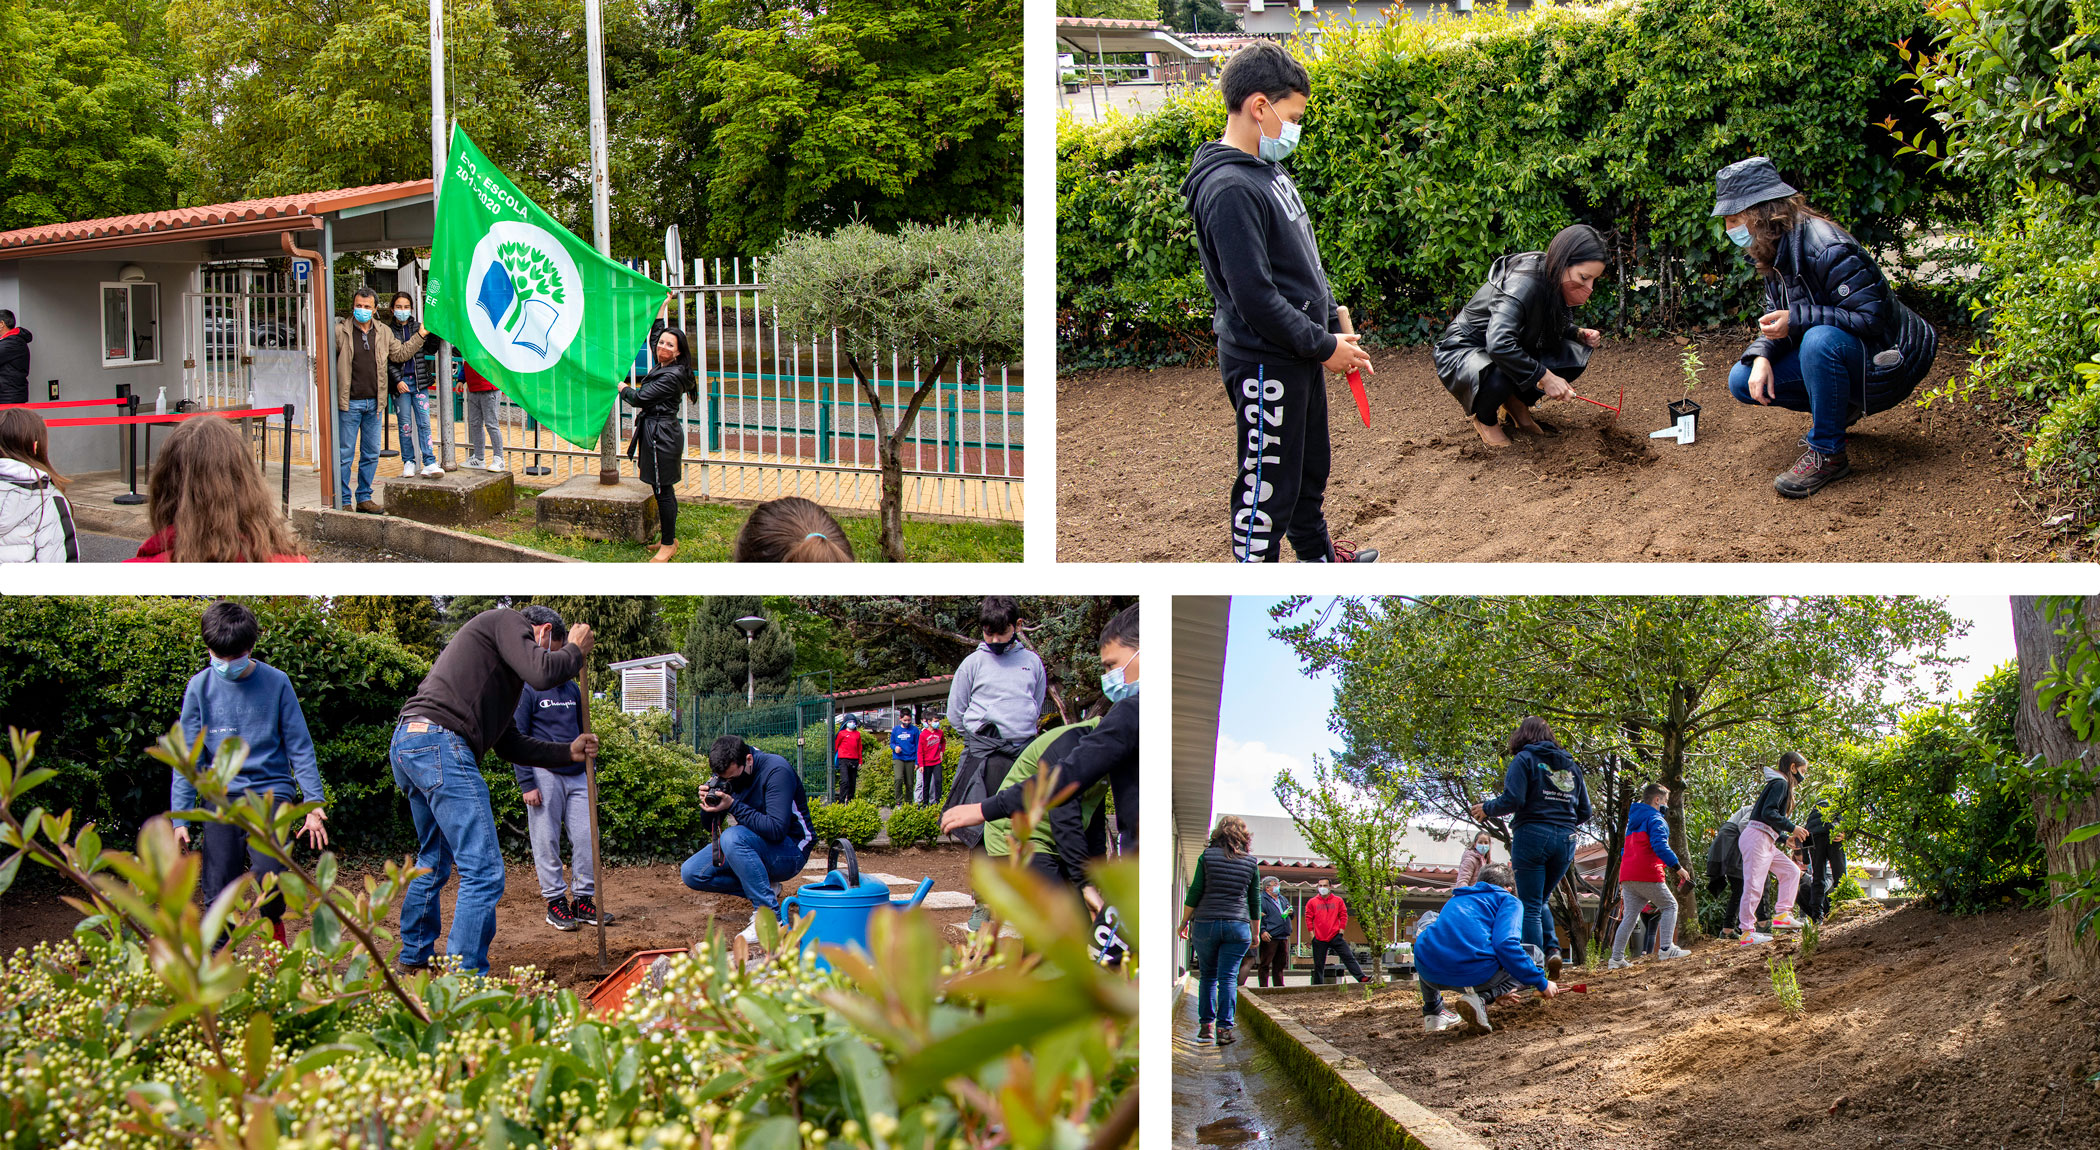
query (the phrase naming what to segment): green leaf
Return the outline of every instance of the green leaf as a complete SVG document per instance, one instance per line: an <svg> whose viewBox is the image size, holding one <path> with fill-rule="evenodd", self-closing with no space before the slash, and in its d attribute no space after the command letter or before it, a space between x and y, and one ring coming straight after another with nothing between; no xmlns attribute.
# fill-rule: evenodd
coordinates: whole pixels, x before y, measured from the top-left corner
<svg viewBox="0 0 2100 1150"><path fill-rule="evenodd" d="M2066 846L2085 841L2100 835L2100 821L2079 827L2065 835L2060 845ZM0 885L0 889L4 889L4 885Z"/></svg>
<svg viewBox="0 0 2100 1150"><path fill-rule="evenodd" d="M802 1141L795 1118L783 1115L766 1118L754 1124L747 1124L736 1144L739 1150L802 1150Z"/></svg>
<svg viewBox="0 0 2100 1150"><path fill-rule="evenodd" d="M876 1113L896 1117L897 1105L891 1086L889 1070L882 1058L873 1048L857 1038L846 1036L833 1041L826 1046L826 1057L838 1075L849 1115L869 1131L877 1150L887 1150L887 1140L874 1133L876 1127L870 1120Z"/></svg>

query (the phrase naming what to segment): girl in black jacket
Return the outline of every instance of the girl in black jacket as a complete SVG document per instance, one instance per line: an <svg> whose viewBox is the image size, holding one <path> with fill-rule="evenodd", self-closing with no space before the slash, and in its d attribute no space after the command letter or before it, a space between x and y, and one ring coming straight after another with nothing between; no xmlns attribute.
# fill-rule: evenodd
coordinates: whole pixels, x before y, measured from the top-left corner
<svg viewBox="0 0 2100 1150"><path fill-rule="evenodd" d="M679 410L682 398L698 399L693 359L685 332L668 326L662 313L652 326L650 344L654 366L638 387L622 387L619 393L620 399L640 412L626 453L636 459L640 478L654 489L660 521L660 542L650 562L670 562L676 553L676 485L681 477L686 434Z"/></svg>
<svg viewBox="0 0 2100 1150"><path fill-rule="evenodd" d="M1434 351L1439 380L1468 413L1473 430L1490 446L1507 446L1511 441L1498 422L1500 411L1508 411L1513 428L1544 437L1559 432L1535 419L1530 408L1543 398L1562 399L1576 394L1570 382L1580 376L1602 335L1576 324L1571 310L1586 303L1604 269L1605 247L1599 233L1585 224L1561 229L1544 252L1526 252L1497 259L1488 278L1453 320Z"/></svg>
<svg viewBox="0 0 2100 1150"><path fill-rule="evenodd" d="M1723 218L1729 239L1745 249L1765 282L1765 311L1759 320L1759 334L1730 373L1730 389L1738 400L1812 414L1802 458L1773 481L1782 497L1803 498L1850 473L1845 431L1862 416L1889 409L1910 396L1937 356L1937 332L1898 300L1870 252L1781 179L1771 161L1759 155L1730 165L1718 172L1715 216Z"/></svg>

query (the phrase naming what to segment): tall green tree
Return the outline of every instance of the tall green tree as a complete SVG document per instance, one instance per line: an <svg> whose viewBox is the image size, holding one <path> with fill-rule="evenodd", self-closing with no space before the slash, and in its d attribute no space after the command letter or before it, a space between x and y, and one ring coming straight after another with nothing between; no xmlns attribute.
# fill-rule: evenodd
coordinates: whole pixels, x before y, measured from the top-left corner
<svg viewBox="0 0 2100 1150"><path fill-rule="evenodd" d="M347 630L364 634L383 634L391 637L403 647L426 661L435 660L446 639L442 615L433 597L412 595L390 596L336 596L329 601L329 614L334 621Z"/></svg>
<svg viewBox="0 0 2100 1150"><path fill-rule="evenodd" d="M795 645L792 634L776 619L749 639L734 621L747 616L766 617L761 599L755 596L716 596L704 599L693 614L681 651L690 662L684 676L689 687L700 694L743 694L749 685L758 694L778 695L787 693L793 684Z"/></svg>
<svg viewBox="0 0 2100 1150"><path fill-rule="evenodd" d="M1273 780L1273 793L1315 852L1332 863L1352 913L1375 952L1385 946L1399 912L1401 874L1414 855L1398 845L1420 808L1394 778L1371 779L1352 778L1315 755L1310 785L1285 770Z"/></svg>
<svg viewBox="0 0 2100 1150"><path fill-rule="evenodd" d="M613 698L617 688L609 668L610 663L674 651L672 641L659 624L654 596L551 596L520 597L513 605L520 606L532 601L552 607L567 623L588 623L596 633L589 663L593 692L604 692Z"/></svg>
<svg viewBox="0 0 2100 1150"><path fill-rule="evenodd" d="M1488 786L1508 732L1527 713L1547 718L1569 746L1624 756L1647 766L1672 793L1666 813L1674 851L1689 851L1684 815L1687 767L1695 754L1757 731L1809 748L1867 735L1891 722L1901 707L1922 702L1919 673L1945 678L1945 642L1965 631L1938 600L1892 597L1534 597L1343 599L1332 628L1319 618L1290 622L1308 603L1303 596L1278 605L1278 636L1295 647L1308 672L1333 671L1338 679L1330 725L1345 741L1337 766L1365 778L1392 776L1418 787L1455 774ZM1696 895L1687 899L1685 922L1696 921Z"/></svg>
<svg viewBox="0 0 2100 1150"><path fill-rule="evenodd" d="M2045 951L2050 975L2088 983L2100 975L2100 765L2100 639L2100 597L2014 597L2013 614L2020 692L2016 730L2019 751L2027 760L2015 778L2026 786L2047 862L2051 911Z"/></svg>
<svg viewBox="0 0 2100 1150"><path fill-rule="evenodd" d="M1242 30L1238 16L1225 10L1219 0L1164 0L1160 7L1164 10L1162 17L1168 25L1182 32L1199 33L1213 33L1236 32Z"/></svg>
<svg viewBox="0 0 2100 1150"><path fill-rule="evenodd" d="M29 4L10 4L0 17L0 143L0 230L57 222L163 210L177 206L183 185L178 144L184 117L170 95L184 73L178 53L171 47L159 0L39 0Z"/></svg>
<svg viewBox="0 0 2100 1150"><path fill-rule="evenodd" d="M1162 8L1174 6L1174 0L1121 0L1057 0L1056 11L1058 16L1072 18L1094 18L1144 20L1157 20L1162 18Z"/></svg>

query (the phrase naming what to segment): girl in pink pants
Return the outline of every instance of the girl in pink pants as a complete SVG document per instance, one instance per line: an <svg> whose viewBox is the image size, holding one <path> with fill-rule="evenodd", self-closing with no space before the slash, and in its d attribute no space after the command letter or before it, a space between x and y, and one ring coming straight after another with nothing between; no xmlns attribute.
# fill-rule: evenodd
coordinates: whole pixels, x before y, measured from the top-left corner
<svg viewBox="0 0 2100 1150"><path fill-rule="evenodd" d="M1790 920L1802 872L1779 845L1774 830L1753 818L1743 829L1740 842L1744 868L1744 892L1738 908L1739 927L1746 938L1755 932L1757 911L1763 895L1768 871L1779 879L1774 914L1775 925L1782 919Z"/></svg>

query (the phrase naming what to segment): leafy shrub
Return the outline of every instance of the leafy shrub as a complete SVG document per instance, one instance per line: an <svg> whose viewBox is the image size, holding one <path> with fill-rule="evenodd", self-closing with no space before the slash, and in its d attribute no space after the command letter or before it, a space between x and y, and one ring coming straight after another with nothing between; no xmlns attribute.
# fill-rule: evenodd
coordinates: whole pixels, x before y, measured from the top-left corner
<svg viewBox="0 0 2100 1150"><path fill-rule="evenodd" d="M864 746L863 762L857 786L856 798L875 807L893 807L898 799L895 776L895 762L888 748L886 739Z"/></svg>
<svg viewBox="0 0 2100 1150"><path fill-rule="evenodd" d="M902 847L924 842L929 844L938 841L941 807L937 804L899 806L892 810L886 828L891 846Z"/></svg>
<svg viewBox="0 0 2100 1150"><path fill-rule="evenodd" d="M857 848L863 848L873 841L882 830L882 818L874 805L863 800L855 800L844 803L811 802L810 807L812 820L819 844L826 844L845 837Z"/></svg>
<svg viewBox="0 0 2100 1150"><path fill-rule="evenodd" d="M681 743L668 742L672 720L669 710L624 714L613 699L594 699L591 703L592 731L599 736L599 829L601 850L608 860L684 859L706 839L698 789L710 772L703 758ZM506 850L518 857L529 853L522 795L511 764L490 753L482 764Z"/></svg>
<svg viewBox="0 0 2100 1150"><path fill-rule="evenodd" d="M1839 882L1830 896L1834 904L1836 903L1868 897L1857 878L1855 869L1848 867L1847 872Z"/></svg>
<svg viewBox="0 0 2100 1150"><path fill-rule="evenodd" d="M1920 159L1897 159L1893 141L1869 121L1928 124L1905 104L1893 43L1924 23L1920 0L1868 0L1836 6L1808 0L1649 0L1575 10L1542 5L1519 14L1482 10L1468 17L1330 25L1323 31L1303 143L1288 165L1320 232L1324 265L1339 300L1356 310L1358 328L1390 343L1430 339L1503 253L1543 247L1557 229L1578 221L1598 226L1613 249L1608 281L1588 310L1592 325L1710 323L1752 316L1761 299L1753 271L1710 216L1713 172L1751 153L1766 153L1820 205L1869 243L1888 243L1932 208L1968 210L1965 195L1926 198L1949 185ZM1172 100L1157 114L1084 125L1068 115L1058 121L1059 368L1207 359L1211 311L1179 187L1196 145L1220 135L1226 113L1214 89Z"/></svg>
<svg viewBox="0 0 2100 1150"><path fill-rule="evenodd" d="M1895 734L1870 747L1844 749L1838 757L1859 800L1856 810L1845 812L1845 825L1868 839L1848 838L1848 846L1884 857L1917 897L1954 914L2000 908L2008 901L2029 899L2042 885L2046 867L2030 802L1998 785L1998 764L2017 755L2013 721L2020 701L2017 675L2011 667L2001 667L1964 699L1912 713L1901 721Z"/></svg>

